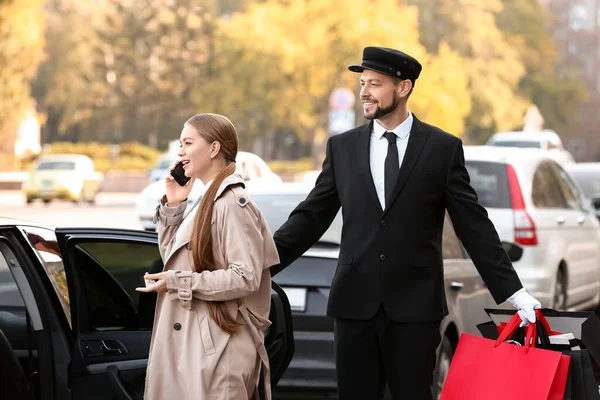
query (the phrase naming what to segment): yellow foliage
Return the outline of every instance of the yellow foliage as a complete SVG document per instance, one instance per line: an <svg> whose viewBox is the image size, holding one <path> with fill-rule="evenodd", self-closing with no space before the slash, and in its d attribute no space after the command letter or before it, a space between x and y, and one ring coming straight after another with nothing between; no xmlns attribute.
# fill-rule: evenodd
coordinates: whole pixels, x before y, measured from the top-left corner
<svg viewBox="0 0 600 400"><path fill-rule="evenodd" d="M244 12L220 21L220 39L217 43L215 65L217 70L223 69L208 86L201 89L204 98L211 101L198 100L200 105L218 107L221 112L240 116L240 109L252 103L251 107L267 109L272 125L292 127L307 141L313 141L318 128L326 128L329 95L334 88L343 85L354 89L358 98L358 75L347 71L347 65L361 61L363 47L374 45L397 48L417 58L425 67L409 103L409 108L425 120L457 134L462 134L464 117L471 111L464 65L459 56L446 47L439 55L430 55L418 41L418 7L402 5L397 0L379 0L376 7L368 0L356 0L351 3L341 0L319 1L295 0L269 0L254 3ZM247 119L258 119L263 116L255 112L249 112L243 116ZM218 90L224 87L233 87L226 95L219 96Z"/></svg>

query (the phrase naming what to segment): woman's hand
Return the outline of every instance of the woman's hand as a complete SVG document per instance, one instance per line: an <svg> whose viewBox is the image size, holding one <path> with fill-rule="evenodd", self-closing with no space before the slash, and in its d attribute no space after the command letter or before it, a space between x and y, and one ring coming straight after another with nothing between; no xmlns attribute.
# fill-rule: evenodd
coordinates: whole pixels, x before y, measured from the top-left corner
<svg viewBox="0 0 600 400"><path fill-rule="evenodd" d="M195 179L193 178L188 181L186 185L180 186L170 173L175 167L179 163L179 159L172 164L169 170L169 173L165 179L166 192L167 202L168 206L172 207L176 207L187 199L193 187Z"/></svg>
<svg viewBox="0 0 600 400"><path fill-rule="evenodd" d="M166 282L167 276L167 272L159 272L161 273L151 274L146 273L144 276L145 283L145 287L139 287L134 290L142 292L156 292L158 293L167 292L167 286Z"/></svg>

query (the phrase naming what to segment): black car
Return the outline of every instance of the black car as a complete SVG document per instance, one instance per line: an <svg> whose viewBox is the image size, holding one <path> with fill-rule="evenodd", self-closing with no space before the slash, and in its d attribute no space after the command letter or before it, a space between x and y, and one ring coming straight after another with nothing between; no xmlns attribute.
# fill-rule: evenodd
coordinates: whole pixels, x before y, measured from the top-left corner
<svg viewBox="0 0 600 400"><path fill-rule="evenodd" d="M81 228L51 229L27 222L0 218L0 399L117 399L121 400L142 399L156 298L156 294L135 292L134 288L143 285L143 275L145 271L161 272L163 265L158 249L156 233L130 230ZM274 388L293 357L294 347L290 306L285 293L277 284L273 284L270 321L274 322L266 333L266 344L271 366L272 385Z"/></svg>

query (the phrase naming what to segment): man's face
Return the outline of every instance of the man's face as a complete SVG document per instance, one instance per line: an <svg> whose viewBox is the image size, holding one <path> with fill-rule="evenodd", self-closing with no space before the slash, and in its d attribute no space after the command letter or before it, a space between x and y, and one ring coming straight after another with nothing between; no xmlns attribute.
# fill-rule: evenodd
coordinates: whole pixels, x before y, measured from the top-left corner
<svg viewBox="0 0 600 400"><path fill-rule="evenodd" d="M369 120L380 119L386 115L396 110L399 104L398 87L391 76L383 74L370 70L365 69L362 73L360 81L361 88L360 95L363 106L364 117Z"/></svg>

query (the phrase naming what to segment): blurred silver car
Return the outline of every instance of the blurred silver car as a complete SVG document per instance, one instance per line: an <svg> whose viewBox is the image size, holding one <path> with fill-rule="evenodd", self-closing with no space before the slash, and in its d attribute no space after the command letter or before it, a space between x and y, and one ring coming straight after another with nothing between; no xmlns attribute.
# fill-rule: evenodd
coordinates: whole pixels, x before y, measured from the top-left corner
<svg viewBox="0 0 600 400"><path fill-rule="evenodd" d="M530 293L546 307L562 310L583 310L595 308L600 298L600 224L577 185L563 167L543 150L527 148L506 148L486 146L464 146L466 167L481 204L485 207L501 239L508 242L514 242L524 247L523 257L514 266L521 280Z"/></svg>
<svg viewBox="0 0 600 400"><path fill-rule="evenodd" d="M326 316L326 306L332 280L337 267L342 222L340 213L319 242L293 263L273 278L286 292L291 306L296 348L293 360L278 386L278 392L282 395L295 392L302 388L313 391L317 388L319 398L324 398L324 392L335 393L336 386L335 363L333 340L333 320ZM450 314L441 323L442 340L438 350L438 360L434 375L434 392L439 396L449 368L460 334L464 332L479 335L476 325L488 319L484 309L497 307L494 301L465 250L455 234L450 219L446 218L443 234L443 247L445 290ZM266 188L250 190L249 194L262 212L273 231L281 226L298 203L304 200L313 185L302 183L285 183L275 190Z"/></svg>

